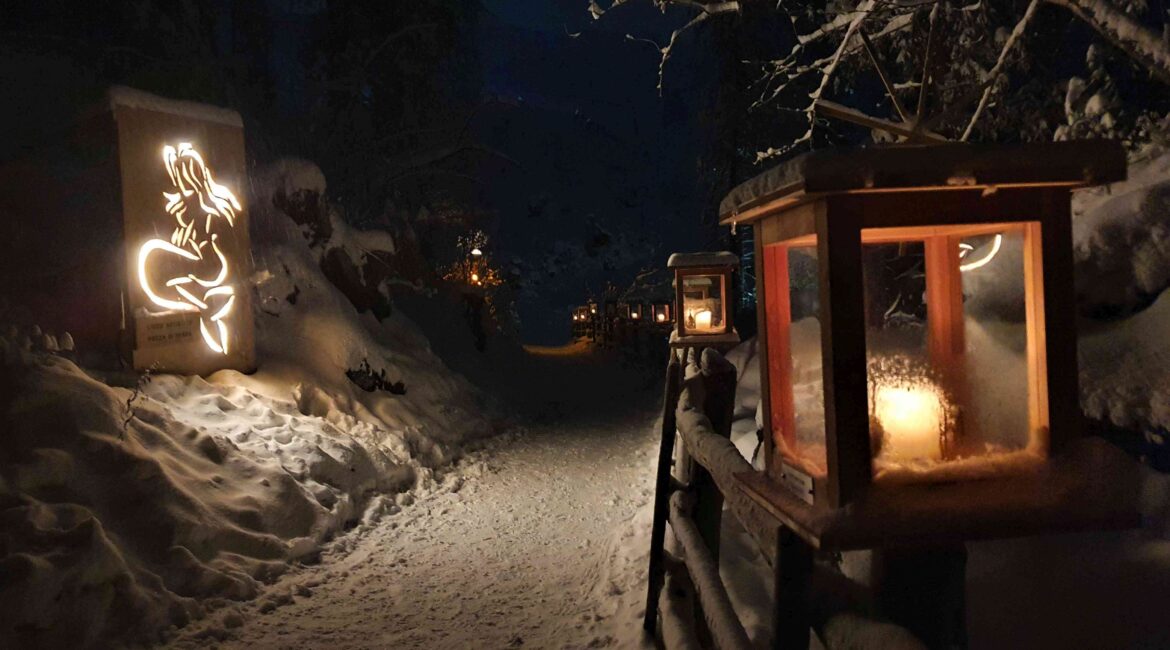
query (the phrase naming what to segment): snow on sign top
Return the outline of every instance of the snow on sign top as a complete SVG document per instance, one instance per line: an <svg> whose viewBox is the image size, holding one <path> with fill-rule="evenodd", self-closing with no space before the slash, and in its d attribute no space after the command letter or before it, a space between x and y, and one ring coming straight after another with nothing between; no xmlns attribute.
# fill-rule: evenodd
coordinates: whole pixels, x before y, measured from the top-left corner
<svg viewBox="0 0 1170 650"><path fill-rule="evenodd" d="M125 86L112 86L107 93L111 110L119 107L134 108L165 113L202 121L216 123L239 128L244 128L240 114L233 110L195 102L165 98Z"/></svg>
<svg viewBox="0 0 1170 650"><path fill-rule="evenodd" d="M747 211L778 199L861 190L963 186L1020 185L1060 185L1083 186L1110 183L1125 179L1126 161L1124 151L1119 143L1107 139L1045 143L1013 144L978 144L954 143L919 145L889 145L849 149L830 149L806 153L766 171L734 188L721 202L719 212L721 222L750 221L753 216L740 217Z"/></svg>

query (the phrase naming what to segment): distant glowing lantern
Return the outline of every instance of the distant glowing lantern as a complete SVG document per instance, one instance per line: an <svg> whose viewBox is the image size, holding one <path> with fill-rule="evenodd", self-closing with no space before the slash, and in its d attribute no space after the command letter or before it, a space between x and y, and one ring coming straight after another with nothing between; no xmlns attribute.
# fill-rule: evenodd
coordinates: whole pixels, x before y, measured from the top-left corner
<svg viewBox="0 0 1170 650"><path fill-rule="evenodd" d="M666 324L672 321L672 304L668 302L655 302L651 308L654 322L658 324Z"/></svg>
<svg viewBox="0 0 1170 650"><path fill-rule="evenodd" d="M680 305L680 315L671 343L681 346L692 345L730 344L738 342L738 335L732 326L728 310L732 274L739 264L738 257L730 253L673 254L666 265L675 272L676 304ZM662 323L669 317L668 312L662 310Z"/></svg>
<svg viewBox="0 0 1170 650"><path fill-rule="evenodd" d="M470 255L478 257L483 255L483 254L482 250L477 247L471 250Z"/></svg>

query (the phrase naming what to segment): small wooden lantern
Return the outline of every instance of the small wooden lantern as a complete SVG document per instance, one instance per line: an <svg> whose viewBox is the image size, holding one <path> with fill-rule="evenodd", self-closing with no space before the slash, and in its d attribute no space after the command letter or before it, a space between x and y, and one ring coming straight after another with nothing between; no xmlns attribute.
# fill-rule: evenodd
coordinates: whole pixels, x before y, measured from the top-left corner
<svg viewBox="0 0 1170 650"><path fill-rule="evenodd" d="M658 325L664 325L673 323L672 312L672 304L668 302L657 302L652 304L652 318L654 323Z"/></svg>
<svg viewBox="0 0 1170 650"><path fill-rule="evenodd" d="M575 307L572 313L572 333L574 337L587 336L590 319L589 307L586 305Z"/></svg>
<svg viewBox="0 0 1170 650"><path fill-rule="evenodd" d="M675 272L676 303L678 310L675 329L671 337L671 344L677 346L736 344L739 338L732 323L728 307L731 302L732 274L739 265L739 258L730 252L674 254L668 259L667 268Z"/></svg>
<svg viewBox="0 0 1170 650"><path fill-rule="evenodd" d="M816 547L851 548L1011 535L1057 529L1093 528L1133 524L1133 511L1116 499L1125 479L1102 488L1101 481L1119 466L1116 449L1080 439L1070 207L1072 188L1125 179L1125 156L1120 146L1109 141L1005 146L944 145L887 147L806 154L735 189L721 207L723 223L750 224L755 228L760 342L767 467L765 474L739 475L745 490Z"/></svg>
<svg viewBox="0 0 1170 650"><path fill-rule="evenodd" d="M639 322L643 319L645 311L644 305L640 303L629 303L629 316L630 320Z"/></svg>

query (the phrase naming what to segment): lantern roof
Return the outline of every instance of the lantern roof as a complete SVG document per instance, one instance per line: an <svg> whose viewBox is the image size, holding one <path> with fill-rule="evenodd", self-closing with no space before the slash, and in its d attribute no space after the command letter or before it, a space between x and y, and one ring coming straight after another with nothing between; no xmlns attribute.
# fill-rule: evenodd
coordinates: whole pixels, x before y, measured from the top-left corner
<svg viewBox="0 0 1170 650"><path fill-rule="evenodd" d="M1126 173L1126 154L1119 143L1109 140L1085 140L1044 143L1006 144L972 144L964 143L883 145L863 148L838 148L808 152L776 166L737 186L721 202L719 210L721 223L749 222L762 215L764 206L770 210L825 195L856 192L967 187L1060 185L1079 187L1123 181Z"/></svg>
<svg viewBox="0 0 1170 650"><path fill-rule="evenodd" d="M740 262L738 256L731 252L724 251L720 252L675 253L670 256L667 262L667 269L705 267L738 267Z"/></svg>

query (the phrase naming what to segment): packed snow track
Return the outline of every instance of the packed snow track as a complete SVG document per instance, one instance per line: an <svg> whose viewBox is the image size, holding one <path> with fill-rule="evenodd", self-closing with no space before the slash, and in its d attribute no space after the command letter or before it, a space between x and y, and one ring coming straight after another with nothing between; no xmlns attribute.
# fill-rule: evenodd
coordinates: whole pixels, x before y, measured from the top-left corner
<svg viewBox="0 0 1170 650"><path fill-rule="evenodd" d="M645 526L633 519L652 499L656 404L653 392L618 381L595 383L606 376L602 362L585 350L571 349L536 349L530 358L535 384L517 427L434 476L428 485L371 506L383 511L329 545L318 563L292 571L251 603L231 604L180 634L173 647L205 647L218 641L224 648L540 648L627 647L638 639L644 572L639 543L631 544Z"/></svg>

